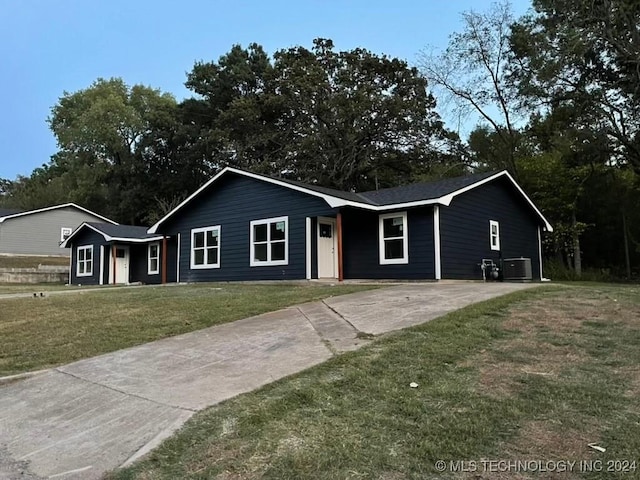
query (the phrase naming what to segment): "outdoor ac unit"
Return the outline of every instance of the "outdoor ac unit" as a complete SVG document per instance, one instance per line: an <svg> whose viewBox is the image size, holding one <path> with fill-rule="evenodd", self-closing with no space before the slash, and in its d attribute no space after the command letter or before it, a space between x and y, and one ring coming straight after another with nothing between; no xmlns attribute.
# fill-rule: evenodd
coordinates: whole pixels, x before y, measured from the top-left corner
<svg viewBox="0 0 640 480"><path fill-rule="evenodd" d="M518 280L522 281L527 280L532 280L532 275L531 258L509 258L503 260L503 276L504 280Z"/></svg>

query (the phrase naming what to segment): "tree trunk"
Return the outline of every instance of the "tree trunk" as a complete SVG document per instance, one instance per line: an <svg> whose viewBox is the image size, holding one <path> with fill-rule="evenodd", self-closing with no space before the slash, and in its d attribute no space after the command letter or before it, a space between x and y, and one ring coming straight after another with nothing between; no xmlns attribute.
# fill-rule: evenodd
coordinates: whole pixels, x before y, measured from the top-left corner
<svg viewBox="0 0 640 480"><path fill-rule="evenodd" d="M580 245L580 236L577 227L577 222L575 212L574 210L572 213L572 229L573 245L573 249L574 269L576 276L580 277L582 272L581 258Z"/></svg>
<svg viewBox="0 0 640 480"><path fill-rule="evenodd" d="M626 215L623 207L622 214L623 236L625 259L626 273L627 279L631 279L631 269L629 249L628 240L628 234L626 220Z"/></svg>

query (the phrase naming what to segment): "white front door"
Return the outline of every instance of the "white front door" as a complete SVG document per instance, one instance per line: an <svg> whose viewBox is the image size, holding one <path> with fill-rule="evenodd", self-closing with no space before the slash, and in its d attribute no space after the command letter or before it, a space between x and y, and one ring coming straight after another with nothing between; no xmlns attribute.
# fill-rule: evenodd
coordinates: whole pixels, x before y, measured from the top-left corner
<svg viewBox="0 0 640 480"><path fill-rule="evenodd" d="M111 249L110 268L110 283L114 283L125 284L129 283L129 246L119 246L117 245Z"/></svg>
<svg viewBox="0 0 640 480"><path fill-rule="evenodd" d="M318 265L318 278L337 278L338 274L337 255L336 219L318 217L317 251Z"/></svg>

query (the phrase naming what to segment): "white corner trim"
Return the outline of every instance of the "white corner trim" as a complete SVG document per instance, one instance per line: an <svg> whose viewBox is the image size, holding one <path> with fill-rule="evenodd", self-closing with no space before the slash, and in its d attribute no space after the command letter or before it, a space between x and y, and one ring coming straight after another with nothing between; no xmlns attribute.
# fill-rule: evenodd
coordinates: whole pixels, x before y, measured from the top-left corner
<svg viewBox="0 0 640 480"><path fill-rule="evenodd" d="M71 285L72 283L73 262L73 244L71 244L70 247L69 266L69 276L68 285Z"/></svg>
<svg viewBox="0 0 640 480"><path fill-rule="evenodd" d="M542 247L542 241L541 228L542 227L538 226L538 244L539 264L539 268L540 280L544 279L543 272L543 268Z"/></svg>
<svg viewBox="0 0 640 480"><path fill-rule="evenodd" d="M103 285L104 283L103 279L104 275L104 245L100 245L100 270L99 272L100 276L99 281L99 285Z"/></svg>
<svg viewBox="0 0 640 480"><path fill-rule="evenodd" d="M311 218L306 216L306 223L305 232L306 244L305 248L306 256L306 279L310 281L312 274L312 241L311 234L312 236L311 222Z"/></svg>
<svg viewBox="0 0 640 480"><path fill-rule="evenodd" d="M176 283L180 283L180 256L181 250L180 252L181 246L181 233L177 233L177 237L176 268Z"/></svg>
<svg viewBox="0 0 640 480"><path fill-rule="evenodd" d="M440 232L440 208L438 205L434 205L433 223L434 227L434 257L435 279L440 281L441 277L441 255Z"/></svg>

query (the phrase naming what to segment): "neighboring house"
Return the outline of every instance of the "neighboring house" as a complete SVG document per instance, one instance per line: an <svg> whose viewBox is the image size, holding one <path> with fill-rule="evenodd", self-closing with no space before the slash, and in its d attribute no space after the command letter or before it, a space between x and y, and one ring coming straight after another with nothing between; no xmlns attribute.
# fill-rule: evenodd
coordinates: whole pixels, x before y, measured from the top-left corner
<svg viewBox="0 0 640 480"><path fill-rule="evenodd" d="M72 248L71 283L95 284L140 282L147 283L334 278L339 279L483 279L481 265L484 259L500 264L501 259L524 257L531 259L532 279L542 279L541 239L543 230L552 231L551 225L507 172L480 174L362 193L350 193L226 168L149 229L91 223L82 224L61 246Z"/></svg>
<svg viewBox="0 0 640 480"><path fill-rule="evenodd" d="M60 249L60 243L66 239L76 227L86 221L116 223L104 217L72 203L68 203L30 211L0 210L0 254L21 255L69 255L66 251Z"/></svg>

